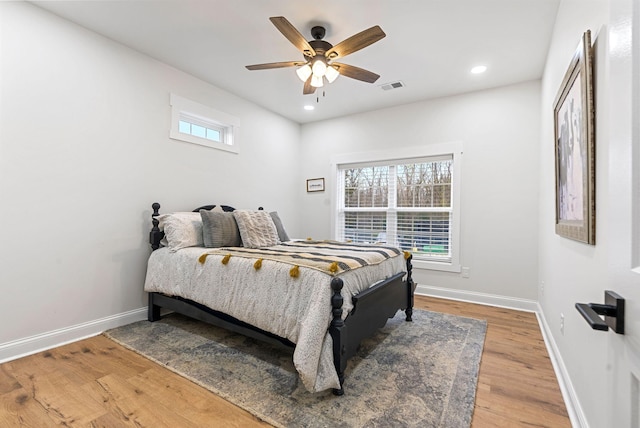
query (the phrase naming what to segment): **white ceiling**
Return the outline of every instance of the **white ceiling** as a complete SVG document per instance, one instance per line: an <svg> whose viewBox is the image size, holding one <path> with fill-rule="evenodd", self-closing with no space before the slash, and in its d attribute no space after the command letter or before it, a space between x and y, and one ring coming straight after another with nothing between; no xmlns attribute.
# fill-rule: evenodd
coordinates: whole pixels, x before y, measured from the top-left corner
<svg viewBox="0 0 640 428"><path fill-rule="evenodd" d="M419 101L521 82L541 79L559 0L318 0L311 2L288 0L157 0L63 1L50 0L31 2L43 8L295 121L304 123ZM244 65L263 63L302 60L302 54L268 21L270 16L285 16L309 41L311 26L321 25L327 28L325 39L333 45L371 26L379 25L386 34L385 38L339 61L369 70L382 76L377 82L370 84L341 76L333 84L325 85L325 96L302 95L303 84L296 76L294 67L249 72ZM485 64L489 68L483 75L473 75L468 71L477 64ZM385 91L379 86L401 80L406 87ZM316 105L314 111L303 111L304 104Z"/></svg>

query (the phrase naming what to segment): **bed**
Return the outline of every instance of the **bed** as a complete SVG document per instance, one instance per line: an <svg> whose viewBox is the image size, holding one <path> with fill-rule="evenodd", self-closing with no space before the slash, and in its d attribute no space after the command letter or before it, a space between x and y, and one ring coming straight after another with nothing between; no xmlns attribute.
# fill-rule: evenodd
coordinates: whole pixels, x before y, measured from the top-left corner
<svg viewBox="0 0 640 428"><path fill-rule="evenodd" d="M342 395L347 362L356 352L361 341L371 336L401 309L405 312L406 321L411 321L415 286L411 276L411 254L394 247L378 244L360 244L332 241L290 240L277 213L263 210L238 210L226 205L204 205L190 212L160 214L160 203L154 203L149 241L153 250L149 258L144 289L149 293L148 320L152 322L160 319L163 308L263 341L293 349L293 361L302 382L307 390L313 393L331 389L335 395Z"/></svg>

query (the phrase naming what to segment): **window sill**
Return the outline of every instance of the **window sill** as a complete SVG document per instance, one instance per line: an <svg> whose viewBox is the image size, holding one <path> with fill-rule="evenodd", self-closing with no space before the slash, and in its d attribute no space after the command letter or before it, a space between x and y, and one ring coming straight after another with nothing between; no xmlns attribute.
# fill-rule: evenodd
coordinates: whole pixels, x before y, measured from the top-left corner
<svg viewBox="0 0 640 428"><path fill-rule="evenodd" d="M225 151L234 153L238 154L239 150L237 146L232 145L228 145L223 143L213 141L191 135L178 132L171 130L170 133L170 138L175 140L182 141L207 147Z"/></svg>
<svg viewBox="0 0 640 428"><path fill-rule="evenodd" d="M460 273L461 271L461 265L452 263L439 262L420 260L414 258L412 261L412 264L415 269L428 270L433 270L449 272Z"/></svg>

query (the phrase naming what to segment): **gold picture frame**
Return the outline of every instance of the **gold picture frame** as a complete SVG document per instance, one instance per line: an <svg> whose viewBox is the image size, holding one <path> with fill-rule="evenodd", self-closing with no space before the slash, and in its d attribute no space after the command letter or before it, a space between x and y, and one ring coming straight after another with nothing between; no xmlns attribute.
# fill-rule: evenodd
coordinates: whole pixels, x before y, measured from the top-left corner
<svg viewBox="0 0 640 428"><path fill-rule="evenodd" d="M595 113L594 109L592 68L593 56L590 31L586 30L571 61L557 95L554 105L555 168L556 184L556 213L555 230L558 235L595 246Z"/></svg>

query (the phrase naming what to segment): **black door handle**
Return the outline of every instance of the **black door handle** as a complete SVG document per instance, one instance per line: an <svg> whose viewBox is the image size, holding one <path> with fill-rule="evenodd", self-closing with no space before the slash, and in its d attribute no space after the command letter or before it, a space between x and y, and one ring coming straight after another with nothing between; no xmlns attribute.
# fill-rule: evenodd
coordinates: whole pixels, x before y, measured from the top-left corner
<svg viewBox="0 0 640 428"><path fill-rule="evenodd" d="M591 327L591 328L595 330L608 331L609 327L606 323L591 306L593 304L577 303L575 305L576 308L588 323Z"/></svg>
<svg viewBox="0 0 640 428"><path fill-rule="evenodd" d="M593 330L607 331L611 327L617 334L624 334L624 319L625 299L613 291L607 290L605 293L605 304L586 303L576 303L575 307L591 327ZM604 320L599 316L604 314Z"/></svg>

